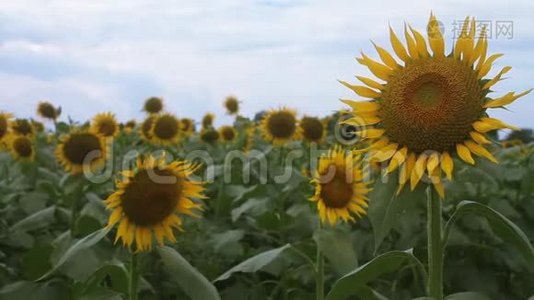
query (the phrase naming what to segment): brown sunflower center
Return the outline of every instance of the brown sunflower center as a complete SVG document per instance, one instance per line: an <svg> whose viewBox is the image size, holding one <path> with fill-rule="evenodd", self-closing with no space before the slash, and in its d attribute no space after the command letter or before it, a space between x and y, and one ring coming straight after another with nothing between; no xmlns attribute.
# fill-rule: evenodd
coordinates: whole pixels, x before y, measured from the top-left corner
<svg viewBox="0 0 534 300"><path fill-rule="evenodd" d="M117 124L112 120L102 120L98 125L98 133L99 133L106 137L111 136L114 134L117 129Z"/></svg>
<svg viewBox="0 0 534 300"><path fill-rule="evenodd" d="M33 130L31 125L29 121L25 119L16 119L14 123L12 127L12 128L17 134L24 135L29 135L33 133Z"/></svg>
<svg viewBox="0 0 534 300"><path fill-rule="evenodd" d="M331 208L344 208L349 203L353 196L353 190L352 185L350 181L347 177L345 171L338 168L334 177L330 180L326 182L321 184L321 199L323 199L325 206Z"/></svg>
<svg viewBox="0 0 534 300"><path fill-rule="evenodd" d="M434 58L412 61L404 68L394 73L390 78L382 97L382 104L380 113L387 136L393 141L416 152L423 152L427 150L444 151L452 149L456 144L465 140L472 129L472 123L478 119L484 111L483 104L484 97L476 74L470 67L459 61L452 58Z"/></svg>
<svg viewBox="0 0 534 300"><path fill-rule="evenodd" d="M237 112L239 108L239 104L237 100L238 99L232 98L228 98L225 103L225 105L227 109L230 113L235 113Z"/></svg>
<svg viewBox="0 0 534 300"><path fill-rule="evenodd" d="M201 134L201 138L204 142L211 143L216 142L219 138L220 135L219 135L218 131L211 129L207 129L209 130L204 130Z"/></svg>
<svg viewBox="0 0 534 300"><path fill-rule="evenodd" d="M41 116L42 116L49 119L56 119L57 117L57 112L54 106L49 103L42 103L38 106L38 110Z"/></svg>
<svg viewBox="0 0 534 300"><path fill-rule="evenodd" d="M31 155L33 154L33 150L31 142L28 138L24 137L19 137L14 140L13 145L13 150L21 157L27 158L32 156Z"/></svg>
<svg viewBox="0 0 534 300"><path fill-rule="evenodd" d="M174 138L178 134L179 128L179 124L177 120L172 116L165 115L160 117L155 121L154 126L154 135L161 139L167 140Z"/></svg>
<svg viewBox="0 0 534 300"><path fill-rule="evenodd" d="M323 125L320 120L316 119L318 118L305 117L301 120L300 124L303 130L303 134L306 139L312 141L318 141L322 138L323 134Z"/></svg>
<svg viewBox="0 0 534 300"><path fill-rule="evenodd" d="M139 226L151 226L159 223L175 212L179 200L182 194L183 186L182 180L174 175L170 170L151 169L147 170L143 170L136 174L126 188L123 195L121 196L123 211L130 221Z"/></svg>
<svg viewBox="0 0 534 300"><path fill-rule="evenodd" d="M156 97L152 97L148 99L147 99L144 106L145 111L151 113L156 113L160 112L163 108L163 103L161 99Z"/></svg>
<svg viewBox="0 0 534 300"><path fill-rule="evenodd" d="M221 134L224 140L226 141L230 141L234 139L235 137L235 132L233 128L229 127L225 127L221 130Z"/></svg>
<svg viewBox="0 0 534 300"><path fill-rule="evenodd" d="M74 134L64 142L63 149L64 155L68 161L74 164L79 165L83 165L85 159L90 155L92 159L95 154L98 158L103 155L100 141L97 136L89 133L81 133L77 134Z"/></svg>
<svg viewBox="0 0 534 300"><path fill-rule="evenodd" d="M275 138L289 138L295 133L296 129L296 120L293 114L289 112L283 111L279 111L281 112L276 112L268 116L267 125L270 134Z"/></svg>

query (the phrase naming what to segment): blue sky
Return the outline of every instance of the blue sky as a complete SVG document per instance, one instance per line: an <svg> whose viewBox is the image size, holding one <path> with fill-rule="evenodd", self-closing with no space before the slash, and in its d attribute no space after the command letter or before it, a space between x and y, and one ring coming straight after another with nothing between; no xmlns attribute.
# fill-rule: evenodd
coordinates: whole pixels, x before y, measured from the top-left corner
<svg viewBox="0 0 534 300"><path fill-rule="evenodd" d="M218 124L230 123L229 117L223 117L222 101L227 95L234 94L242 101L243 114L253 116L255 112L284 105L296 109L300 114L323 115L344 107L337 99L354 96L336 79L353 80L355 74L368 75L368 71L358 65L354 58L362 51L376 57L370 39L390 49L388 42L388 23L400 33L404 20L419 29L424 29L431 10L442 20L449 48L453 37L453 22L468 15L490 21L495 33L490 42L490 51L506 54L495 66L511 65L513 69L495 89L497 96L513 90L523 91L534 86L534 61L532 57L534 34L534 1L463 1L457 0L416 2L410 1L346 1L261 0L253 1L179 1L163 0L155 2L146 0L110 1L24 0L0 2L0 109L25 117L34 116L35 105L43 98L63 107L64 117L70 116L77 120L86 120L98 112L113 111L121 121L144 116L139 110L148 96L160 96L165 99L168 110L181 117L199 117L207 111L218 113ZM492 115L523 127L534 127L534 95L528 95L510 106L510 111L491 111ZM513 21L513 38L495 37L497 21Z"/></svg>

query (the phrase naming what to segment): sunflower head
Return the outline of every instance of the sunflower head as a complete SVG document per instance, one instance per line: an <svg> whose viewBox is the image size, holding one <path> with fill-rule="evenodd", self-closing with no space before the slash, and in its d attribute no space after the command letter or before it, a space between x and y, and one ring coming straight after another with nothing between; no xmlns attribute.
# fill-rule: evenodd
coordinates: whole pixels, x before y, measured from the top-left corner
<svg viewBox="0 0 534 300"><path fill-rule="evenodd" d="M183 133L187 136L194 132L195 132L195 124L193 120L189 118L184 118L180 119L180 128Z"/></svg>
<svg viewBox="0 0 534 300"><path fill-rule="evenodd" d="M14 134L19 135L26 136L30 136L34 134L34 129L31 123L28 119L16 119L12 121L11 125L11 129L12 129Z"/></svg>
<svg viewBox="0 0 534 300"><path fill-rule="evenodd" d="M73 174L79 174L83 172L85 168L94 171L100 168L104 165L108 151L107 151L103 137L87 130L79 129L72 132L61 138L59 144L57 145L55 153L58 161L63 166L65 170Z"/></svg>
<svg viewBox="0 0 534 300"><path fill-rule="evenodd" d="M260 125L262 132L264 138L275 145L281 146L290 141L300 138L300 128L297 121L296 112L285 108L269 111L264 117Z"/></svg>
<svg viewBox="0 0 534 300"><path fill-rule="evenodd" d="M379 80L357 76L364 85L355 85L342 81L341 83L368 101L342 100L352 108L353 116L347 123L356 127L360 137L369 141L372 159L388 164L387 172L392 172L399 168L399 192L409 180L411 189L415 188L425 174L443 198L442 172L448 179L452 179L453 163L452 156L456 155L466 163L475 164L473 154L496 162L495 158L484 146L492 143L486 134L490 131L503 128L515 129L517 128L487 115L488 108L501 108L529 93L531 89L521 93L510 92L498 98L490 98L491 89L511 68L506 66L493 77L485 78L491 69L493 63L501 54L487 55L488 45L485 28L479 38L475 40L476 20L467 18L463 25L461 33L450 54L445 54L445 43L436 18L432 14L428 26L428 40L419 32L409 26L405 27L404 34L407 46L403 45L395 33L390 28L390 40L397 59L385 49L374 44L381 61L377 61L363 54L357 61L367 67Z"/></svg>
<svg viewBox="0 0 534 300"><path fill-rule="evenodd" d="M163 109L163 101L161 98L155 97L150 97L145 101L143 110L148 113L151 114L155 114L160 113Z"/></svg>
<svg viewBox="0 0 534 300"><path fill-rule="evenodd" d="M119 126L114 114L112 113L100 113L95 116L91 122L90 128L93 133L100 135L104 137L115 137L119 132Z"/></svg>
<svg viewBox="0 0 534 300"><path fill-rule="evenodd" d="M61 109L59 108L54 107L50 102L44 101L39 103L37 107L37 114L43 118L52 120L56 120L60 115L61 113Z"/></svg>
<svg viewBox="0 0 534 300"><path fill-rule="evenodd" d="M238 99L234 96L228 96L225 101L224 104L228 114L233 115L238 114L239 110L239 103Z"/></svg>
<svg viewBox="0 0 534 300"><path fill-rule="evenodd" d="M9 144L9 149L11 153L16 160L23 161L33 161L35 154L35 148L32 140L29 136L12 135L9 139L8 146Z"/></svg>
<svg viewBox="0 0 534 300"><path fill-rule="evenodd" d="M145 118L145 119L141 124L139 129L141 137L146 141L151 141L152 137L151 131L152 131L153 124L156 117L155 115L150 115Z"/></svg>
<svg viewBox="0 0 534 300"><path fill-rule="evenodd" d="M131 248L134 243L136 251L146 251L152 248L152 237L154 236L159 245L163 245L165 241L177 242L172 228L182 230L182 215L197 216L196 212L203 208L195 199L203 199L203 183L188 178L198 167L183 161L174 162L167 164L163 158L157 159L150 156L138 159L136 168L122 172L123 180L117 182L117 190L107 198L105 202L108 209L112 211L108 223L108 228L118 224L118 228L115 241L121 240L124 246Z"/></svg>
<svg viewBox="0 0 534 300"><path fill-rule="evenodd" d="M237 133L233 126L222 126L219 130L220 135L225 142L230 142L234 140L236 138L237 134Z"/></svg>
<svg viewBox="0 0 534 300"><path fill-rule="evenodd" d="M176 117L171 114L162 114L155 117L151 130L150 134L154 143L162 145L170 145L175 144L179 141L181 131L180 128L180 121Z"/></svg>
<svg viewBox="0 0 534 300"><path fill-rule="evenodd" d="M306 141L318 143L318 142L322 141L325 135L325 127L322 121L315 117L310 117L304 116L300 122L300 126L302 131L302 135Z"/></svg>
<svg viewBox="0 0 534 300"><path fill-rule="evenodd" d="M12 118L11 114L0 112L0 141L4 139L8 134L10 129L9 127L11 118Z"/></svg>
<svg viewBox="0 0 534 300"><path fill-rule="evenodd" d="M202 121L202 127L205 128L209 128L213 126L214 118L215 120L215 115L211 113L207 113L203 116Z"/></svg>
<svg viewBox="0 0 534 300"><path fill-rule="evenodd" d="M32 119L31 123L35 131L35 132L40 133L44 132L45 128L43 123L33 120Z"/></svg>
<svg viewBox="0 0 534 300"><path fill-rule="evenodd" d="M321 221L334 225L340 219L346 222L351 221L355 221L355 217L360 218L365 215L368 201L366 194L371 190L363 179L363 175L361 158L352 154L336 146L320 158L319 163L312 182L315 186L315 193L311 200L317 203L317 207Z"/></svg>
<svg viewBox="0 0 534 300"><path fill-rule="evenodd" d="M124 126L126 128L130 128L128 129L133 130L136 126L137 125L136 121L132 119L132 120L127 121Z"/></svg>
<svg viewBox="0 0 534 300"><path fill-rule="evenodd" d="M219 132L216 130L212 128L207 128L209 129L203 129L200 133L200 139L204 142L209 144L213 144L217 142L220 136Z"/></svg>

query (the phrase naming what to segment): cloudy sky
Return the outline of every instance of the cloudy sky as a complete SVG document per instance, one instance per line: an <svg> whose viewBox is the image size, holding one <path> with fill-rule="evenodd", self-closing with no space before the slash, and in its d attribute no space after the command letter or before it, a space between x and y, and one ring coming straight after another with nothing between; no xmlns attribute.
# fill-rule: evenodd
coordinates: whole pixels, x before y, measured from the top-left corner
<svg viewBox="0 0 534 300"><path fill-rule="evenodd" d="M63 107L64 115L79 120L86 120L97 112L113 111L121 121L144 116L139 110L148 96L160 96L165 99L168 110L182 117L199 117L208 110L223 115L221 102L230 93L242 100L243 114L251 116L259 110L278 107L283 105L297 109L302 114L323 115L344 107L337 99L353 95L335 80L339 79L352 80L356 74L369 74L354 59L362 50L375 56L370 39L388 47L388 23L400 31L405 21L423 30L431 10L441 19L448 43L454 38L454 20L462 20L467 14L489 22L493 32L489 51L506 53L496 66L512 65L513 69L496 88L497 94L534 87L534 60L531 55L534 48L534 0L491 0L466 2L459 0L410 2L403 1L356 1L326 0L176 1L121 0L117 1L20 0L0 1L0 109L25 117L33 116L38 100L47 99ZM510 111L494 111L494 115L524 127L534 127L534 95L529 95L511 106ZM219 117L218 124L229 123L229 117Z"/></svg>

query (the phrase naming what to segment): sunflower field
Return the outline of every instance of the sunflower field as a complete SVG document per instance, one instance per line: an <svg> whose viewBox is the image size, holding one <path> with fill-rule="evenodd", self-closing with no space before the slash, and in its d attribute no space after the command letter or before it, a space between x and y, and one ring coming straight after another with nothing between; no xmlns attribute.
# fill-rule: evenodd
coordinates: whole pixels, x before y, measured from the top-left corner
<svg viewBox="0 0 534 300"><path fill-rule="evenodd" d="M113 112L96 113L91 120L72 120L50 101L39 102L34 118L25 119L0 109L0 299L329 299L534 299L534 142L531 136L511 133L508 138L499 139L499 130L522 132L518 128L491 117L491 109L499 109L528 94L531 90L496 95L491 89L511 67L492 72L492 63L502 55L489 53L487 37L474 38L475 20L468 18L449 52L432 14L425 35L408 26L404 31L405 42L390 28L391 52L375 44L376 58L363 54L358 59L376 78L355 76L363 85L339 81L357 95L358 99L341 99L339 111L325 117L305 116L288 107L273 108L250 118L239 113L244 102L231 95L222 103L234 123L215 128L216 115L208 113L198 121L168 110L163 99L154 96L144 102L145 119L120 122Z"/></svg>

